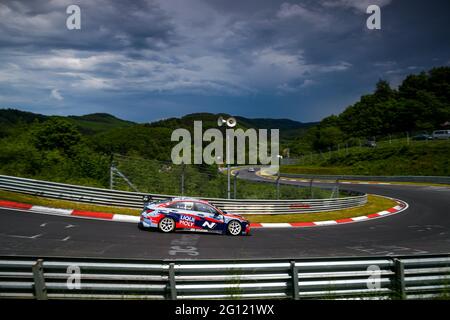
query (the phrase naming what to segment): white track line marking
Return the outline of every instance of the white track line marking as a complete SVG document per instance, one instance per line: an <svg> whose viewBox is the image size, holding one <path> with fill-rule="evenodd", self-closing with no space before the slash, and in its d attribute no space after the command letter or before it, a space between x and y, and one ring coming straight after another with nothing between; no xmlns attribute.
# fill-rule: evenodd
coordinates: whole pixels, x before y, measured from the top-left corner
<svg viewBox="0 0 450 320"><path fill-rule="evenodd" d="M360 221L369 219L369 217L365 216L361 216L359 217L350 218L354 221Z"/></svg>
<svg viewBox="0 0 450 320"><path fill-rule="evenodd" d="M121 215L115 214L112 219L112 220L116 221L125 222L136 222L136 223L140 221L140 217L138 216L131 216Z"/></svg>
<svg viewBox="0 0 450 320"><path fill-rule="evenodd" d="M262 223L260 224L264 227L276 228L280 228L291 227L290 223Z"/></svg>
<svg viewBox="0 0 450 320"><path fill-rule="evenodd" d="M318 226L327 225L331 225L336 224L339 222L332 220L328 220L330 221L322 221L314 222L315 225L320 225Z"/></svg>
<svg viewBox="0 0 450 320"><path fill-rule="evenodd" d="M31 210L37 211L41 211L49 213L49 212L58 214L67 215L72 215L70 214L74 211L73 210L65 209L52 208L48 207L38 206L33 206L32 205Z"/></svg>

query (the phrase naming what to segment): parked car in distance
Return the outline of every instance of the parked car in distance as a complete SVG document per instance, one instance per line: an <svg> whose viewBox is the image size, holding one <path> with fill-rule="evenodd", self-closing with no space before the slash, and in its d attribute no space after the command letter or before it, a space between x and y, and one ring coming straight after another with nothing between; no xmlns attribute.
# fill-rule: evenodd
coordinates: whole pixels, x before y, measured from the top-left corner
<svg viewBox="0 0 450 320"><path fill-rule="evenodd" d="M255 172L255 168L251 167L249 169L248 167L248 172Z"/></svg>
<svg viewBox="0 0 450 320"><path fill-rule="evenodd" d="M419 134L412 137L412 140L416 141L433 140L433 136L430 135L425 133L421 133L423 134Z"/></svg>
<svg viewBox="0 0 450 320"><path fill-rule="evenodd" d="M433 139L437 139L441 140L450 139L450 130L437 130L433 132Z"/></svg>

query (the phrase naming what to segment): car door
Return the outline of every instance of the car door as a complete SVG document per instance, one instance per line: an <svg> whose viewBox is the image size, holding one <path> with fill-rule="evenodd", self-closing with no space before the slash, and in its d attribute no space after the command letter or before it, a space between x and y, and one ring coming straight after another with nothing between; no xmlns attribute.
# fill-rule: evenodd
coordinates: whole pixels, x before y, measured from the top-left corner
<svg viewBox="0 0 450 320"><path fill-rule="evenodd" d="M194 209L194 201L176 201L167 207L171 216L175 219L177 229L196 229L196 226L198 223L195 210Z"/></svg>
<svg viewBox="0 0 450 320"><path fill-rule="evenodd" d="M212 232L222 232L224 223L223 217L218 211L211 206L205 203L197 202L195 204L195 208L197 215L201 215L203 219L201 223L202 228L207 231Z"/></svg>

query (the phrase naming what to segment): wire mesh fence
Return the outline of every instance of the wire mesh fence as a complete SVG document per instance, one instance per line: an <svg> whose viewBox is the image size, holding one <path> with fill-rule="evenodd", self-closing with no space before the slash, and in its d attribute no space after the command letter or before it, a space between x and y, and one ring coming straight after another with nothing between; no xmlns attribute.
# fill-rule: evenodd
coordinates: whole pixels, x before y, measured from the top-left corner
<svg viewBox="0 0 450 320"><path fill-rule="evenodd" d="M116 154L113 159L111 177L111 189L164 194L178 194L184 196L220 198L227 198L227 180L226 171L217 166L205 165L175 165L171 162L167 162L120 155ZM336 190L319 188L313 185L303 186L286 185L273 182L253 182L240 179L233 173L231 180L231 197L237 199L266 199L270 200L277 199L322 199L338 197ZM345 196L345 191L341 195Z"/></svg>

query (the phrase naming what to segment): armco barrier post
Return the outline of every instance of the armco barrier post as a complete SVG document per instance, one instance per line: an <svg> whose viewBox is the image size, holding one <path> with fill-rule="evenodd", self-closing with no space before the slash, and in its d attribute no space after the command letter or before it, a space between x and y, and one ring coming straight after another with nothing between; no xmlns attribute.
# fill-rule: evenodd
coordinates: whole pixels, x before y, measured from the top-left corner
<svg viewBox="0 0 450 320"><path fill-rule="evenodd" d="M293 299L298 300L299 298L299 294L298 275L298 269L296 266L295 261L291 261L290 264L291 270L291 274L293 293Z"/></svg>
<svg viewBox="0 0 450 320"><path fill-rule="evenodd" d="M44 275L43 270L43 261L42 259L38 259L34 265L32 266L32 270L34 282L34 288L35 298L38 300L47 300L47 291L45 283Z"/></svg>
<svg viewBox="0 0 450 320"><path fill-rule="evenodd" d="M169 280L170 298L172 300L176 300L177 298L176 281L175 276L175 272L174 263L170 263L169 266Z"/></svg>
<svg viewBox="0 0 450 320"><path fill-rule="evenodd" d="M181 195L183 198L184 194L184 190L185 178L185 165L183 162L181 169Z"/></svg>
<svg viewBox="0 0 450 320"><path fill-rule="evenodd" d="M406 300L405 280L404 271L404 266L403 262L399 259L398 258L394 258L393 260L394 264L394 277L393 286L395 297L395 298L404 300L405 298Z"/></svg>

